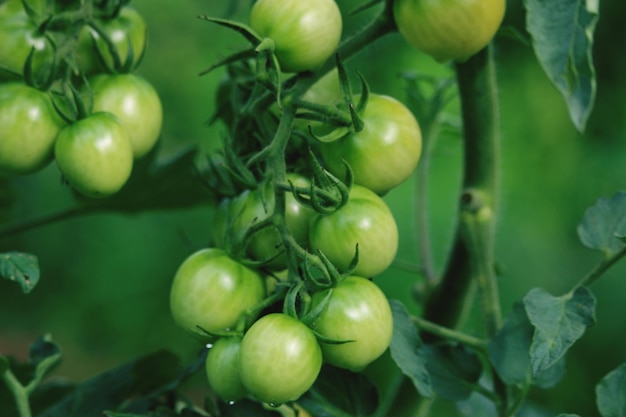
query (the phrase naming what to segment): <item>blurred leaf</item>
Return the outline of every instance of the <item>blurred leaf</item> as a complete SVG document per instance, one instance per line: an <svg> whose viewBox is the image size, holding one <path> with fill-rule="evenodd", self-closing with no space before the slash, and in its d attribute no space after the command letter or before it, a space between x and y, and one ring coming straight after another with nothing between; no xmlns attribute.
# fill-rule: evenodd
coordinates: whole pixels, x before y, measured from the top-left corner
<svg viewBox="0 0 626 417"><path fill-rule="evenodd" d="M104 410L110 410L119 407L126 399L144 395L177 378L180 372L180 363L176 356L166 351L160 351L145 356L91 378L75 387L71 393L63 398L57 403L40 414L39 417L101 417Z"/></svg>
<svg viewBox="0 0 626 417"><path fill-rule="evenodd" d="M421 352L426 361L426 367L430 375L433 391L443 398L453 401L459 401L468 398L473 391L472 386L476 384L482 371L482 365L478 357L472 352L461 346L440 345L442 346L424 345Z"/></svg>
<svg viewBox="0 0 626 417"><path fill-rule="evenodd" d="M566 368L566 355L563 355L554 365L537 374L533 376L533 385L543 389L554 387L558 383L559 383L565 374Z"/></svg>
<svg viewBox="0 0 626 417"><path fill-rule="evenodd" d="M526 11L526 28L531 35L535 53L547 76L564 97L572 120L578 131L583 132L595 101L596 89L595 71L592 59L592 50L594 33L599 11L599 0L524 0Z"/></svg>
<svg viewBox="0 0 626 417"><path fill-rule="evenodd" d="M420 350L423 344L419 337L418 331L412 322L405 306L400 301L392 300L390 301L393 317L393 333L390 348L391 356L403 373L411 379L415 387L420 394L427 397L432 396L432 389L430 377L426 368L426 361Z"/></svg>
<svg viewBox="0 0 626 417"><path fill-rule="evenodd" d="M13 205L17 199L15 191L13 185L12 181L8 178L4 177L0 177L0 223L6 222L10 220L12 215L12 209Z"/></svg>
<svg viewBox="0 0 626 417"><path fill-rule="evenodd" d="M52 339L50 335L44 335L37 340L30 348L29 362L34 368L34 374L33 379L41 379L61 360L61 349Z"/></svg>
<svg viewBox="0 0 626 417"><path fill-rule="evenodd" d="M367 416L374 412L378 404L378 398L376 388L364 374L357 373L327 365L325 365L312 388L302 397L297 402L315 417L334 417L343 416L362 417Z"/></svg>
<svg viewBox="0 0 626 417"><path fill-rule="evenodd" d="M40 274L38 261L37 257L31 254L18 252L0 253L0 277L16 282L21 286L24 293L28 293L33 290L39 280Z"/></svg>
<svg viewBox="0 0 626 417"><path fill-rule="evenodd" d="M512 311L506 316L503 325L490 341L488 347L488 353L489 359L501 379L508 385L524 384L530 379L529 370L530 361L529 352L534 331L534 329L527 316L522 303L519 302L514 304Z"/></svg>
<svg viewBox="0 0 626 417"><path fill-rule="evenodd" d="M574 414L560 414L556 417L579 417L578 415Z"/></svg>
<svg viewBox="0 0 626 417"><path fill-rule="evenodd" d="M592 249L596 249L604 252L607 257L623 249L624 244L617 238L626 234L624 227L626 219L626 192L618 192L610 198L601 197L595 204L586 210L582 220L578 228L578 232L581 242L586 246Z"/></svg>
<svg viewBox="0 0 626 417"><path fill-rule="evenodd" d="M626 363L624 363L605 376L596 387L596 399L597 407L602 417L626 417Z"/></svg>
<svg viewBox="0 0 626 417"><path fill-rule="evenodd" d="M530 350L530 362L533 376L539 375L555 365L565 354L575 341L579 339L587 328L595 323L595 299L590 290L585 287L579 287L573 292L560 297L554 297L544 290L539 288L531 290L523 299L527 315L535 330Z"/></svg>

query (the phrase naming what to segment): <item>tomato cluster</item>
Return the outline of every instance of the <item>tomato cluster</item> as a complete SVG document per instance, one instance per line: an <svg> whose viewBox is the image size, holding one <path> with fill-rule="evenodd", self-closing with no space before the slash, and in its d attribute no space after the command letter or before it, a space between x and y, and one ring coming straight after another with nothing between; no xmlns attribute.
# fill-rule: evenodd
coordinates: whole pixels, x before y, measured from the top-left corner
<svg viewBox="0 0 626 417"><path fill-rule="evenodd" d="M399 231L392 213L382 197L408 179L416 169L422 152L422 134L417 120L404 104L393 97L372 93L362 76L360 94L353 94L351 80L340 58L332 62L341 37L341 14L334 0L259 0L252 6L249 24L206 18L243 33L253 48L223 60L228 70L217 92L217 118L227 125L228 136L220 150L208 155L205 168L205 182L221 199L213 218L210 248L200 249L181 264L171 288L170 305L175 323L211 346L206 361L206 376L215 395L228 402L248 397L274 405L296 400L314 385L323 364L359 373L383 354L391 342L393 323L390 303L373 279L389 268L397 254ZM395 4L397 24L403 34L418 17L417 2L397 0ZM488 41L482 34L471 47L447 48L448 55L437 55L438 59L465 59ZM495 9L493 22L497 21L499 11ZM468 12L459 5L457 13ZM485 34L494 28L484 27Z"/></svg>
<svg viewBox="0 0 626 417"><path fill-rule="evenodd" d="M65 180L79 193L93 198L106 197L120 190L130 177L135 160L143 157L155 146L160 134L162 123L162 106L157 92L149 82L133 72L139 65L146 46L146 24L142 16L124 2L101 2L89 13L83 13L82 5L66 5L61 2L8 0L0 5L0 174L23 175L35 173L55 159Z"/></svg>

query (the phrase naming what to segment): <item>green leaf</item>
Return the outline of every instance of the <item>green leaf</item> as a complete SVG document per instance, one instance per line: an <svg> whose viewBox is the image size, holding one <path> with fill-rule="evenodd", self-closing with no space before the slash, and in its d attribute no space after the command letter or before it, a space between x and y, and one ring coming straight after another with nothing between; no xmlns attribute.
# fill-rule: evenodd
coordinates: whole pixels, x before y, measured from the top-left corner
<svg viewBox="0 0 626 417"><path fill-rule="evenodd" d="M40 274L38 261L37 257L31 254L19 252L0 253L0 277L16 282L20 285L24 293L28 293L33 290L39 280Z"/></svg>
<svg viewBox="0 0 626 417"><path fill-rule="evenodd" d="M430 377L426 367L426 361L420 349L423 345L416 328L412 321L406 308L399 300L390 300L393 317L393 333L390 348L391 356L397 365L404 374L410 378L418 392L422 395L428 397L432 396L432 389Z"/></svg>
<svg viewBox="0 0 626 417"><path fill-rule="evenodd" d="M626 417L626 363L624 363L605 376L596 387L596 399L597 407L602 417Z"/></svg>
<svg viewBox="0 0 626 417"><path fill-rule="evenodd" d="M581 241L587 247L604 252L607 257L623 249L624 245L618 237L626 235L625 225L626 219L626 192L619 192L608 198L602 197L592 206L587 209L584 214L581 222L578 227L578 234Z"/></svg>
<svg viewBox="0 0 626 417"><path fill-rule="evenodd" d="M587 328L595 323L595 298L589 289L585 287L579 287L573 292L556 298L542 289L532 289L524 298L524 304L529 320L535 328L534 334L530 349L530 362L533 376L538 376L556 364L565 354L575 341L579 339Z"/></svg>
<svg viewBox="0 0 626 417"><path fill-rule="evenodd" d="M476 385L482 371L482 364L477 356L463 346L458 346L444 345L438 346L424 345L421 352L426 361L426 367L430 375L433 391L443 398L453 401L460 401L468 398L473 391L472 386Z"/></svg>
<svg viewBox="0 0 626 417"><path fill-rule="evenodd" d="M578 415L574 414L560 414L556 417L579 417Z"/></svg>
<svg viewBox="0 0 626 417"><path fill-rule="evenodd" d="M525 0L526 13L526 28L531 35L534 51L539 61L550 80L563 96L568 107L571 119L578 130L583 133L595 100L596 90L595 70L592 59L592 50L594 33L599 11L599 0Z"/></svg>
<svg viewBox="0 0 626 417"><path fill-rule="evenodd" d="M257 402L246 399L244 399L231 404L229 404L222 402L218 405L219 409L219 417L280 417L283 415L279 412L274 410L264 408L262 404Z"/></svg>
<svg viewBox="0 0 626 417"><path fill-rule="evenodd" d="M147 395L180 376L181 370L178 358L168 351L160 351L145 356L91 378L76 386L74 390L42 413L37 417L102 417L103 411L116 409L128 399Z"/></svg>
<svg viewBox="0 0 626 417"><path fill-rule="evenodd" d="M534 331L533 327L528 319L522 303L519 302L514 305L512 310L505 318L503 325L490 341L488 347L488 353L489 359L501 379L508 385L524 384L530 379L529 371L530 361L529 352Z"/></svg>
<svg viewBox="0 0 626 417"><path fill-rule="evenodd" d="M514 303L512 311L507 315L501 328L490 341L488 347L488 353L489 359L501 379L508 385L524 385L530 383L542 388L552 387L562 379L565 369L565 357L561 358L555 365L535 375L531 378L529 353L534 333L534 326L530 323L522 302Z"/></svg>
<svg viewBox="0 0 626 417"><path fill-rule="evenodd" d="M366 375L334 367L329 365L325 365L312 388L302 397L297 402L315 417L337 417L341 416L364 417L372 414L378 405L378 395L375 387Z"/></svg>

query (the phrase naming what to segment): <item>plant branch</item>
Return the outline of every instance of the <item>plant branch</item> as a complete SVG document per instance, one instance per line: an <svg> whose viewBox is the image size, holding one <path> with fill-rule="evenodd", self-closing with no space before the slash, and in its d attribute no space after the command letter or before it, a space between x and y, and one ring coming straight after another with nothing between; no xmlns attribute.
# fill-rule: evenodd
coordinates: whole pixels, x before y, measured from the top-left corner
<svg viewBox="0 0 626 417"><path fill-rule="evenodd" d="M424 317L447 327L455 327L457 323L471 280L477 281L483 305L487 335L492 335L500 326L501 317L495 273L493 268L494 250L495 204L497 197L497 184L499 147L498 122L495 72L490 46L462 64L457 64L456 71L461 100L464 134L464 171L460 202L459 219L452 252L440 283L429 299L425 309Z"/></svg>
<svg viewBox="0 0 626 417"><path fill-rule="evenodd" d="M11 369L7 369L2 376L2 378L8 388L13 394L18 412L20 417L31 417L32 415L29 402L27 389L23 386L10 370Z"/></svg>
<svg viewBox="0 0 626 417"><path fill-rule="evenodd" d="M410 317L417 327L426 332L436 335L441 338L458 342L472 348L477 351L485 353L487 348L487 342L484 340L473 336L466 333L445 327L428 320L415 316Z"/></svg>
<svg viewBox="0 0 626 417"><path fill-rule="evenodd" d="M96 211L100 208L97 206L81 206L79 207L74 207L48 215L37 218L21 223L10 226L0 230L0 239L10 237L41 227L63 220L88 214Z"/></svg>
<svg viewBox="0 0 626 417"><path fill-rule="evenodd" d="M620 259L626 255L626 246L619 251L605 258L600 262L582 279L572 288L570 292L573 292L576 288L586 286L590 286L602 276L609 269L620 260Z"/></svg>

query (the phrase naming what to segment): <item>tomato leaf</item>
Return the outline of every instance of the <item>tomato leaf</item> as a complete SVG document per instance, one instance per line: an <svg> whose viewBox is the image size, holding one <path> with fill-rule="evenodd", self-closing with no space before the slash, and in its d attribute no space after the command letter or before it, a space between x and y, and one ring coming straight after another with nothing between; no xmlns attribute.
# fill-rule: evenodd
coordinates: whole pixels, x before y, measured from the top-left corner
<svg viewBox="0 0 626 417"><path fill-rule="evenodd" d="M324 365L314 386L298 400L298 404L311 413L314 417L341 417L345 416L358 417L364 417L372 414L378 405L376 388L363 373L355 373L328 365Z"/></svg>
<svg viewBox="0 0 626 417"><path fill-rule="evenodd" d="M526 11L526 28L531 35L534 51L549 79L564 97L573 123L579 131L583 132L594 103L596 92L595 70L592 59L592 51L594 32L599 12L599 0L564 0L560 1L544 0L524 0Z"/></svg>
<svg viewBox="0 0 626 417"><path fill-rule="evenodd" d="M410 378L420 394L428 397L432 396L432 389L430 377L426 367L426 361L420 349L423 345L416 328L412 322L405 306L398 300L390 300L393 318L393 333L390 348L391 356L403 373Z"/></svg>
<svg viewBox="0 0 626 417"><path fill-rule="evenodd" d="M514 306L512 310L505 318L503 325L490 341L488 347L488 353L489 359L501 379L508 385L524 384L530 379L529 370L530 361L529 352L534 331L534 329L527 317L523 304L518 302Z"/></svg>
<svg viewBox="0 0 626 417"><path fill-rule="evenodd" d="M0 253L0 277L17 283L21 286L23 293L28 293L33 290L39 280L40 274L38 262L38 258L31 254L19 252Z"/></svg>
<svg viewBox="0 0 626 417"><path fill-rule="evenodd" d="M462 346L444 345L424 345L421 352L426 361L426 367L430 375L433 391L443 398L453 401L460 401L468 398L473 391L472 386L476 384L482 371L482 364L475 354Z"/></svg>
<svg viewBox="0 0 626 417"><path fill-rule="evenodd" d="M149 395L170 382L177 379L181 371L178 358L168 351L158 351L158 352L147 355L93 377L78 385L67 395L39 415L39 417L101 417L104 410L118 408L126 399Z"/></svg>
<svg viewBox="0 0 626 417"><path fill-rule="evenodd" d="M617 368L605 376L596 387L596 401L597 407L602 417L626 417L626 363L623 363Z"/></svg>
<svg viewBox="0 0 626 417"><path fill-rule="evenodd" d="M586 210L582 220L578 228L578 234L581 241L587 247L604 252L607 257L618 252L624 248L624 243L618 238L626 235L626 192L619 192L608 198L602 197L592 206Z"/></svg>
<svg viewBox="0 0 626 417"><path fill-rule="evenodd" d="M530 349L530 363L533 376L539 375L558 363L575 341L579 339L587 328L595 323L595 298L589 289L585 287L578 287L574 292L558 297L553 296L543 289L533 289L525 296L523 301L529 320L535 329Z"/></svg>

